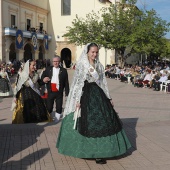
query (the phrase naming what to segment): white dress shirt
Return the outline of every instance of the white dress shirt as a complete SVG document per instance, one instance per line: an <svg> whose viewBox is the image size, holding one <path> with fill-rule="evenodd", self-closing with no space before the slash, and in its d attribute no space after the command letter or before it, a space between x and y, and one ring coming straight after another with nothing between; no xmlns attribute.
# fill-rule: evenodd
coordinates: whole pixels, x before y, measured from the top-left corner
<svg viewBox="0 0 170 170"><path fill-rule="evenodd" d="M56 84L56 88L59 90L59 74L60 68L59 67L57 68L53 67L53 77L52 75L51 83L55 83Z"/></svg>
<svg viewBox="0 0 170 170"><path fill-rule="evenodd" d="M157 81L162 82L168 81L167 80L167 76L161 76L159 80Z"/></svg>

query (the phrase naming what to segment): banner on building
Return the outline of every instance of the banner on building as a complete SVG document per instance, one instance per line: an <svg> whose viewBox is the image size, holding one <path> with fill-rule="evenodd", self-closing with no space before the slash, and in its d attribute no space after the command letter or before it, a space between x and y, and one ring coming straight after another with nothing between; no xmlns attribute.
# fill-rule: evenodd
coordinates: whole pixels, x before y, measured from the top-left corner
<svg viewBox="0 0 170 170"><path fill-rule="evenodd" d="M48 50L48 35L44 35L44 44L45 42L44 46L45 44L45 49Z"/></svg>
<svg viewBox="0 0 170 170"><path fill-rule="evenodd" d="M32 33L32 43L35 51L37 48L37 34L36 33Z"/></svg>
<svg viewBox="0 0 170 170"><path fill-rule="evenodd" d="M21 30L17 30L16 33L16 45L17 49L21 49L23 46L23 32Z"/></svg>

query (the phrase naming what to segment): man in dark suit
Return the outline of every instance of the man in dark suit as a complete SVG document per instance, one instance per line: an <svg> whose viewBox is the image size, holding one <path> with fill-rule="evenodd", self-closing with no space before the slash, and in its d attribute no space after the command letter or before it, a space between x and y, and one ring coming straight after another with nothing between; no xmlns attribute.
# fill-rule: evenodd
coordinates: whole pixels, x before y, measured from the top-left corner
<svg viewBox="0 0 170 170"><path fill-rule="evenodd" d="M63 92L65 89L65 96L67 97L69 92L69 88L68 75L67 70L64 68L60 67L60 62L61 60L59 56L54 56L52 62L53 62L53 66L51 66L47 67L45 71L42 74L41 79L46 85L48 91L47 106L49 113L52 113L53 109L54 102L55 100L56 106L55 119L54 117L55 122L58 122L60 118L62 112L63 96Z"/></svg>

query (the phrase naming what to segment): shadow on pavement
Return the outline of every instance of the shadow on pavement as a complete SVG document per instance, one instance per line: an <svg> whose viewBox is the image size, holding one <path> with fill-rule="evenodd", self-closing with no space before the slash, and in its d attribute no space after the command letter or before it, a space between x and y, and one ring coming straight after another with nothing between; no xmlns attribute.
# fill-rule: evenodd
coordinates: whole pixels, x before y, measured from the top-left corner
<svg viewBox="0 0 170 170"><path fill-rule="evenodd" d="M57 136L55 135L59 132L56 131L48 128L54 128L56 124L56 123L43 123L39 124L20 124L16 125L12 124L8 124L0 125L0 169L4 169L6 170L10 169L21 170L25 170L31 168L36 169L35 165L36 166L41 166L42 164L45 165L45 159L49 157L48 156L47 153L51 155L50 146L49 144L50 140L54 143L53 140L56 140ZM136 142L137 133L136 132L136 127L138 119L139 118L123 118L125 119L120 119L122 120L124 129L130 141L132 146L126 153L122 155L117 157L109 158L106 160L114 160L121 159L130 155L137 149ZM49 138L50 133L56 133L51 135L55 138ZM94 159L88 159L86 160L90 160L94 161Z"/></svg>
<svg viewBox="0 0 170 170"><path fill-rule="evenodd" d="M1 119L0 121L3 121L7 119L5 119Z"/></svg>
<svg viewBox="0 0 170 170"><path fill-rule="evenodd" d="M49 152L50 148L48 143L46 134L44 131L46 127L51 126L54 124L52 123L34 124L30 123L32 124L8 124L0 125L0 169L10 169L10 167L16 167L15 170L23 170L30 166L43 157Z"/></svg>
<svg viewBox="0 0 170 170"><path fill-rule="evenodd" d="M39 160L39 159L43 157L48 153L50 149L48 148L44 148L46 149L41 149L37 151L36 151L33 153L26 156L19 160L13 161L15 160L11 160L10 162L10 160L6 162L4 162L1 168L5 169L9 170L7 169L18 170L23 170L30 169L32 164L35 164L34 168L40 169ZM38 162L37 164L35 163Z"/></svg>
<svg viewBox="0 0 170 170"><path fill-rule="evenodd" d="M132 146L125 155L127 155L127 156L132 154L133 151L137 150L136 140L137 136L136 128L137 124L138 118L124 118L126 119L121 119L124 125L124 129L126 132L128 139L129 139Z"/></svg>

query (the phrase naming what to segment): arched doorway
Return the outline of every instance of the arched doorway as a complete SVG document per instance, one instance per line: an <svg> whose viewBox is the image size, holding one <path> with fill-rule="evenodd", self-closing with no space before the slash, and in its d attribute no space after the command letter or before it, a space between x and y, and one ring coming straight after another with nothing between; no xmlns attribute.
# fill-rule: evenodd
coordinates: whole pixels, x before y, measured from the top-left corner
<svg viewBox="0 0 170 170"><path fill-rule="evenodd" d="M15 43L12 43L10 46L9 57L9 59L12 63L16 58L16 54L15 47Z"/></svg>
<svg viewBox="0 0 170 170"><path fill-rule="evenodd" d="M66 68L70 68L71 67L72 60L71 60L71 50L67 48L62 49L62 51L61 51L61 62L64 64L65 63ZM63 62L64 62L64 63Z"/></svg>
<svg viewBox="0 0 170 170"><path fill-rule="evenodd" d="M32 57L32 48L30 44L26 44L24 48L24 60L25 62L30 59L34 59Z"/></svg>
<svg viewBox="0 0 170 170"><path fill-rule="evenodd" d="M39 48L39 60L43 60L44 58L44 56L45 50L43 45L42 44Z"/></svg>

